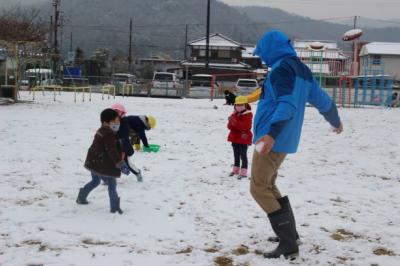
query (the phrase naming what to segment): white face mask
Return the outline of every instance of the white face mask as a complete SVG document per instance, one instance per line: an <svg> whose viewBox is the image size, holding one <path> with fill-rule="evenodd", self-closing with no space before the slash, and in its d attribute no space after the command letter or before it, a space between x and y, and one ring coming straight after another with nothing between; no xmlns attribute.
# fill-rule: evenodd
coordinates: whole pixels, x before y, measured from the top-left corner
<svg viewBox="0 0 400 266"><path fill-rule="evenodd" d="M245 111L246 109L247 108L243 105L239 106L235 106L235 110L240 113L241 112Z"/></svg>
<svg viewBox="0 0 400 266"><path fill-rule="evenodd" d="M121 124L111 124L110 127L111 128L114 133L115 131L115 133L119 131L120 125Z"/></svg>

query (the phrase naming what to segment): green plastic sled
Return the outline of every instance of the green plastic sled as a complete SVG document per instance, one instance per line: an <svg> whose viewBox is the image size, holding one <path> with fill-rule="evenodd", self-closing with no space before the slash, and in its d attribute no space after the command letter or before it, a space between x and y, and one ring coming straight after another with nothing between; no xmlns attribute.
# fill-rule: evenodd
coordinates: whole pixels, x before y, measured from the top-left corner
<svg viewBox="0 0 400 266"><path fill-rule="evenodd" d="M144 147L143 151L146 152L152 152L156 153L159 152L160 148L160 145L152 144L150 144L149 147Z"/></svg>

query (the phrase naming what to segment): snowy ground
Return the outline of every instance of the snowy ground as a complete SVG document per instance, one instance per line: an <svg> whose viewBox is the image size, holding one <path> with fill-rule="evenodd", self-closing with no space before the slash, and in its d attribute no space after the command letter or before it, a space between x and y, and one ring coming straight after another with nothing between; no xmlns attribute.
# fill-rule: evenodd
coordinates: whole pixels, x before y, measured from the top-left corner
<svg viewBox="0 0 400 266"><path fill-rule="evenodd" d="M265 239L273 234L265 215L250 196L248 179L239 181L227 176L232 159L231 147L226 141L226 123L232 107L223 106L223 101L128 98L102 101L100 95L94 95L92 102L74 103L72 94L64 93L54 102L50 92L43 96L38 93L35 102L0 107L0 265L213 265L217 262L221 265L399 265L400 259L400 109L340 109L346 132L340 136L332 134L328 125L311 107L307 111L300 152L288 157L283 165L278 182L282 192L290 195L302 241L300 258L293 262L281 260L267 261L259 254L275 247ZM149 133L150 143L161 144L163 149L157 154L135 154L135 160L144 170L145 183L137 183L132 176L120 178L118 187L124 216L110 214L106 187L101 186L89 196L90 206L79 206L75 204L78 188L89 180L89 174L83 167L86 152L99 125L99 112L116 101L124 103L131 114L152 114L158 118L158 128ZM27 93L22 93L22 99L32 99Z"/></svg>

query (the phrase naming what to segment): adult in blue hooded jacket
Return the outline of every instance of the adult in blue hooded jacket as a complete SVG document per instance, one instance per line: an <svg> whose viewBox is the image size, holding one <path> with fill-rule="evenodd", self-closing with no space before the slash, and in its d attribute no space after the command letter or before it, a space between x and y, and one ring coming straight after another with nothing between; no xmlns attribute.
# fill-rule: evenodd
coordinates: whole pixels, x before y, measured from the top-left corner
<svg viewBox="0 0 400 266"><path fill-rule="evenodd" d="M309 103L318 109L323 116L331 125L336 133L341 133L343 129L335 104L327 94L314 79L309 68L299 60L289 39L284 33L275 30L266 33L259 41L254 53L259 56L271 69L265 80L254 120L254 142L256 146L252 163L251 193L256 201L268 215L272 227L277 236L274 240L279 241L279 245L274 251L263 254L267 258L276 258L282 255L289 257L298 253L298 234L296 230L295 221L288 197L282 197L275 183L279 168L287 154L296 152L299 144L306 104Z"/></svg>

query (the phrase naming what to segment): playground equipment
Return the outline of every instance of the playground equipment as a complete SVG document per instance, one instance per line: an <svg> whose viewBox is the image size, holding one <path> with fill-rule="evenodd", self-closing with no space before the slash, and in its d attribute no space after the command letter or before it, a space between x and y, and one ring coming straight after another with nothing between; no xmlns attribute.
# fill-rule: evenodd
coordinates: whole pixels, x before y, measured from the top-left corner
<svg viewBox="0 0 400 266"><path fill-rule="evenodd" d="M382 62L380 71L369 69L367 65L363 65L363 75L357 77L354 81L355 94L354 103L355 106L360 105L365 105L386 106L390 103L393 91L393 78L388 75L384 75L384 66Z"/></svg>
<svg viewBox="0 0 400 266"><path fill-rule="evenodd" d="M102 100L104 100L104 95L106 92L109 100L111 94L114 98L115 100L116 91L116 87L113 85L104 85L101 90L102 92Z"/></svg>
<svg viewBox="0 0 400 266"><path fill-rule="evenodd" d="M393 92L393 87L394 81L392 77L385 74L383 62L380 66L373 66L365 64L361 67L361 75L349 76L344 76L340 77L338 87L333 88L332 93L332 97L339 106L346 107L376 106L389 106Z"/></svg>
<svg viewBox="0 0 400 266"><path fill-rule="evenodd" d="M78 87L73 86L71 87L56 85L37 85L31 89L32 95L32 99L35 100L35 93L38 91L42 91L43 96L45 91L53 91L54 99L55 102L57 93L57 91L59 95L61 95L61 91L73 91L74 93L74 102L77 102L77 94L82 94L82 102L85 102L85 94L88 93L89 95L89 101L93 100L92 99L92 90L90 86Z"/></svg>
<svg viewBox="0 0 400 266"><path fill-rule="evenodd" d="M325 48L326 48L324 44L320 42L312 42L314 43L310 43L308 48L310 55L308 65L313 73L314 73L314 77L319 81L320 87L322 84L322 79L324 71L324 58Z"/></svg>
<svg viewBox="0 0 400 266"><path fill-rule="evenodd" d="M122 96L124 97L126 95L132 95L134 92L134 88L133 84L129 84L125 83L122 86Z"/></svg>
<svg viewBox="0 0 400 266"><path fill-rule="evenodd" d="M353 61L351 67L351 74L354 75L358 75L359 71L359 67L357 59L358 58L357 53L358 49L357 48L357 43L359 38L363 35L363 31L360 29L353 29L346 32L345 32L342 38L343 41L352 41L353 43L353 48L354 52L353 57Z"/></svg>

